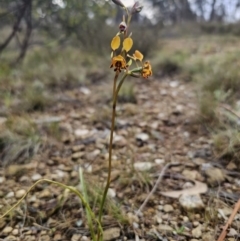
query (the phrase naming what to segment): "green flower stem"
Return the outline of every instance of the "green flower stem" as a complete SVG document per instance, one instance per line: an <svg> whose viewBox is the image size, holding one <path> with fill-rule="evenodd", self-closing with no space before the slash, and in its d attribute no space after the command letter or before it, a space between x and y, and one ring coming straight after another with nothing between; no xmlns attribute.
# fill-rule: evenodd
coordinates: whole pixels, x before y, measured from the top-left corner
<svg viewBox="0 0 240 241"><path fill-rule="evenodd" d="M114 97L115 96L113 104L113 107L115 103L115 107L117 102L117 97L123 83L126 78L129 74L130 73L126 73L120 81L116 89L115 93Z"/></svg>
<svg viewBox="0 0 240 241"><path fill-rule="evenodd" d="M113 102L114 100L114 96L116 89L117 81L119 74L119 72L117 71L114 78L113 91Z"/></svg>
<svg viewBox="0 0 240 241"><path fill-rule="evenodd" d="M112 160L112 154L113 140L113 136L115 124L116 110L117 99L119 91L125 79L128 75L129 74L125 74L118 84L117 89L115 84L115 87L116 89L113 94L112 114L111 125L110 139L109 146L109 158L108 162L109 164L108 171L108 175L106 184L101 202L100 207L98 220L100 224L102 223L102 219L103 209L106 199L107 193L111 182L111 178ZM98 231L98 241L100 237L99 232ZM115 83L117 81L114 81L114 85ZM115 77L116 79L116 76Z"/></svg>

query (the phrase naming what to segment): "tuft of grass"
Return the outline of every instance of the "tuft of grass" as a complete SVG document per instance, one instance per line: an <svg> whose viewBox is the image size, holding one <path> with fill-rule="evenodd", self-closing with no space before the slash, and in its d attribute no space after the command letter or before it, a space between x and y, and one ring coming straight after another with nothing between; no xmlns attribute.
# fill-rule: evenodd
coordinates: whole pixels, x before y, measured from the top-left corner
<svg viewBox="0 0 240 241"><path fill-rule="evenodd" d="M20 164L28 162L39 150L41 146L41 139L38 133L35 125L25 118L15 117L10 117L6 123L5 129L2 130L0 136L0 151L1 165L6 166L14 163L15 165L16 163Z"/></svg>
<svg viewBox="0 0 240 241"><path fill-rule="evenodd" d="M124 213L121 207L121 204L116 202L113 200L108 200L107 205L107 213L117 221L115 222L122 224L120 225L125 225L129 224L129 221L127 217L126 213Z"/></svg>
<svg viewBox="0 0 240 241"><path fill-rule="evenodd" d="M240 134L239 130L231 128L232 129L220 130L214 134L212 136L216 154L221 157L225 157L226 158L231 160L229 160L230 162L232 160L230 159L239 160L240 156Z"/></svg>
<svg viewBox="0 0 240 241"><path fill-rule="evenodd" d="M202 93L201 97L200 95L198 100L199 110L199 121L203 123L207 123L211 125L216 123L218 119L217 118L216 112L217 102L211 92L207 92Z"/></svg>
<svg viewBox="0 0 240 241"><path fill-rule="evenodd" d="M21 110L24 111L24 110L28 112L37 111L44 111L47 107L52 105L53 103L53 99L50 94L45 91L43 87L42 89L41 86L33 86L31 87L26 89L23 93L22 107Z"/></svg>

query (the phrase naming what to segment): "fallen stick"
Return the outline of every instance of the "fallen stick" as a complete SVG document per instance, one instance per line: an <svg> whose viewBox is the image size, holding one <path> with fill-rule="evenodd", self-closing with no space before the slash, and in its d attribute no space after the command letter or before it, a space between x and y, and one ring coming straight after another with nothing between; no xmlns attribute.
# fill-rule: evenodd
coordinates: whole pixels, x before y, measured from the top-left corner
<svg viewBox="0 0 240 241"><path fill-rule="evenodd" d="M146 205L152 195L153 195L162 179L166 171L170 166L178 165L181 163L167 163L169 164L165 165L158 177L158 178L154 186L151 191L148 195L147 197L142 204L138 210L137 209L136 215L139 215L142 210Z"/></svg>
<svg viewBox="0 0 240 241"><path fill-rule="evenodd" d="M227 231L233 220L235 216L240 208L240 199L239 199L234 208L234 209L231 214L227 222L223 228L223 229L217 241L223 241L227 233Z"/></svg>

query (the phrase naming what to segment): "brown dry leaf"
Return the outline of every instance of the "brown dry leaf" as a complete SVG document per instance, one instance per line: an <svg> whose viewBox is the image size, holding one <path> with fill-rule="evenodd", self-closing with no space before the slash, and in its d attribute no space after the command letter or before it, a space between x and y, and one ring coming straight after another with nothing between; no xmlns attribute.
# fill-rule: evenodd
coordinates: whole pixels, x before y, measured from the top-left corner
<svg viewBox="0 0 240 241"><path fill-rule="evenodd" d="M207 188L208 189L206 184L198 181L194 181L195 184L196 185L190 188L185 189L177 191L172 191L162 192L160 193L164 196L175 198L179 198L182 195L196 195L198 194L207 192Z"/></svg>

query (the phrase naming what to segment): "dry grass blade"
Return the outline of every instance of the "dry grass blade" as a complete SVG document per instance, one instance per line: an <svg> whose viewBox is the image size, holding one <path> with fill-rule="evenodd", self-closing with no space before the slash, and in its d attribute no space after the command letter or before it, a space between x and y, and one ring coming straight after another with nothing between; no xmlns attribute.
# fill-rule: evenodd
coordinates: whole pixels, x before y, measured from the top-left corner
<svg viewBox="0 0 240 241"><path fill-rule="evenodd" d="M235 216L238 211L239 209L240 211L240 199L239 199L235 206L235 207L230 216L225 226L224 226L222 231L217 241L223 241L227 233L227 231L233 220Z"/></svg>
<svg viewBox="0 0 240 241"><path fill-rule="evenodd" d="M162 179L166 171L170 166L175 165L179 165L179 163L168 163L168 164L164 166L164 167L159 175L159 176L154 186L151 191L148 195L144 202L143 203L138 210L136 214L138 215L146 205L152 195L153 195Z"/></svg>

